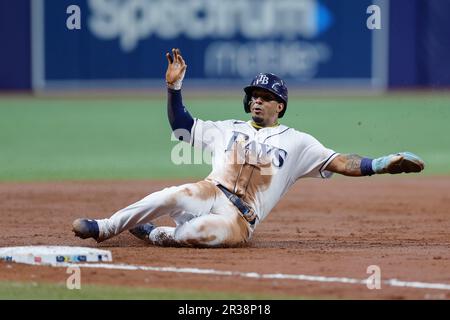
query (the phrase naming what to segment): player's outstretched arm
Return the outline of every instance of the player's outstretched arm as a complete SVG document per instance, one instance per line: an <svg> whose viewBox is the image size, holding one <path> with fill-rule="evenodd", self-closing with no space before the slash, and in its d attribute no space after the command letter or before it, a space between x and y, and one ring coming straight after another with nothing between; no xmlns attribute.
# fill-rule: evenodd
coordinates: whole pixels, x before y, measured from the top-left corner
<svg viewBox="0 0 450 320"><path fill-rule="evenodd" d="M385 173L396 174L401 173L420 172L424 169L425 165L423 160L416 155L410 152L402 152L393 154L374 159L364 158L360 156L352 154L353 155L340 155L333 159L327 167L326 170L348 176L363 176L375 174L381 174Z"/></svg>

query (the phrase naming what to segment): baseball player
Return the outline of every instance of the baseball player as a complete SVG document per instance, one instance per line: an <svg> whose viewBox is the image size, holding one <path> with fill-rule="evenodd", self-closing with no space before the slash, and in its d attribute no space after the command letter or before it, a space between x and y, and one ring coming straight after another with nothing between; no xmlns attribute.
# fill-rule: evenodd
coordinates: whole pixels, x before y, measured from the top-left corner
<svg viewBox="0 0 450 320"><path fill-rule="evenodd" d="M167 111L170 124L176 137L197 148L212 152L212 171L203 181L167 188L149 195L137 202L117 212L107 219L78 219L73 222L73 230L79 238L94 238L98 243L128 230L135 236L152 244L166 246L198 246L211 247L240 245L250 240L255 229L266 217L282 197L297 180L307 177L328 178L334 173L350 176L365 176L388 173L392 174L418 172L424 170L424 162L417 156L409 152L401 152L373 159L352 155L340 154L324 146L312 136L279 123L279 119L284 116L288 105L288 92L285 82L274 74L262 73L256 76L244 90L244 111L251 114L251 120L205 121L191 116L182 102L181 88L187 66L178 49L173 49L171 54L167 52L168 65L166 76L168 91ZM151 221L168 214L175 222L175 227L162 226L156 227Z"/></svg>

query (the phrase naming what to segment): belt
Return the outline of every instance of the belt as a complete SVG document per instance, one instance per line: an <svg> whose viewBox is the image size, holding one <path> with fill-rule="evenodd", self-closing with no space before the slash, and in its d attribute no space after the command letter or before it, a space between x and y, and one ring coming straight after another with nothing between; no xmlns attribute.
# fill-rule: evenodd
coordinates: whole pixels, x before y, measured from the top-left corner
<svg viewBox="0 0 450 320"><path fill-rule="evenodd" d="M249 206L240 198L235 194L231 192L226 188L219 184L217 186L225 195L235 206L242 214L245 219L252 225L254 225L256 221L257 216L253 209Z"/></svg>

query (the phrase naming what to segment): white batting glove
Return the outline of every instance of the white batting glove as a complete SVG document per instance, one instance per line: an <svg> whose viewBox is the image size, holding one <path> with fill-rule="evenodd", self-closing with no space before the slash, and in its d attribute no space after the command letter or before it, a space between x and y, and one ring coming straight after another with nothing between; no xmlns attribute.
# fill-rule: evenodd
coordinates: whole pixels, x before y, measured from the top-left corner
<svg viewBox="0 0 450 320"><path fill-rule="evenodd" d="M402 152L395 154L393 154L375 159L372 162L372 170L376 173L386 173L395 174L402 173L419 172L423 170L425 166L424 162L421 158L414 154L410 152Z"/></svg>

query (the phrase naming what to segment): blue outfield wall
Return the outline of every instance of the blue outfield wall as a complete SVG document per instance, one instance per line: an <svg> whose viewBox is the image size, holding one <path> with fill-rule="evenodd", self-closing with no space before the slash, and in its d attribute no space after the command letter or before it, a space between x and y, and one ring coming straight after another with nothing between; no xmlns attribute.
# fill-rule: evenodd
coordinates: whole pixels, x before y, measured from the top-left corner
<svg viewBox="0 0 450 320"><path fill-rule="evenodd" d="M446 0L390 0L390 17L389 72L389 88L425 87L450 87L450 1Z"/></svg>
<svg viewBox="0 0 450 320"><path fill-rule="evenodd" d="M437 0L420 0L417 15L417 22L420 27L418 29L418 55L419 59L418 64L420 77L419 84L425 86L450 86L450 1Z"/></svg>
<svg viewBox="0 0 450 320"><path fill-rule="evenodd" d="M419 26L417 20L418 0L398 0L390 2L389 20L391 25L390 30L389 53L389 87L405 88L415 86L419 83L420 77L418 67L417 38Z"/></svg>
<svg viewBox="0 0 450 320"><path fill-rule="evenodd" d="M9 90L27 90L31 88L31 60L30 29L30 0L0 0L0 89Z"/></svg>
<svg viewBox="0 0 450 320"><path fill-rule="evenodd" d="M269 0L151 0L130 1L81 0L0 0L0 89L31 89L34 83L37 88L61 87L121 86L162 85L166 64L163 53L173 47L180 47L188 60L190 83L225 85L229 84L244 85L256 73L262 71L275 71L291 85L322 86L335 85L381 87L386 84L391 88L426 87L450 87L450 19L446 18L450 10L450 1L446 0ZM31 16L39 23L40 19L45 41L34 49L41 54L42 59L35 59L38 72L32 77ZM366 25L366 8L373 3L381 4L382 30L367 30ZM80 5L82 30L70 30L66 29L66 8L73 4ZM35 10L41 3L44 16L32 12L31 1ZM388 32L387 47L383 49L384 33Z"/></svg>

